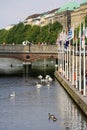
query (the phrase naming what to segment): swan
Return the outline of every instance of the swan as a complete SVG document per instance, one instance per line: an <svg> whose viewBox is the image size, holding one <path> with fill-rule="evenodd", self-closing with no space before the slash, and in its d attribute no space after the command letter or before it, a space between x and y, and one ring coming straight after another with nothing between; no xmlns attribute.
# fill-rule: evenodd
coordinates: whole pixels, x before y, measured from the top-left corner
<svg viewBox="0 0 87 130"><path fill-rule="evenodd" d="M41 79L44 77L41 75L39 75L38 78Z"/></svg>
<svg viewBox="0 0 87 130"><path fill-rule="evenodd" d="M50 76L51 75L46 75L45 79L46 78L47 80Z"/></svg>
<svg viewBox="0 0 87 130"><path fill-rule="evenodd" d="M47 87L51 86L50 85L50 83L47 83Z"/></svg>
<svg viewBox="0 0 87 130"><path fill-rule="evenodd" d="M45 79L43 78L42 77L41 82L45 82Z"/></svg>
<svg viewBox="0 0 87 130"><path fill-rule="evenodd" d="M40 83L36 82L36 86L37 88L41 88L42 85Z"/></svg>
<svg viewBox="0 0 87 130"><path fill-rule="evenodd" d="M14 92L9 95L11 97L15 97L15 92Z"/></svg>
<svg viewBox="0 0 87 130"><path fill-rule="evenodd" d="M51 82L53 79L49 76L51 75L46 75L46 77L45 77L47 81Z"/></svg>
<svg viewBox="0 0 87 130"><path fill-rule="evenodd" d="M50 82L53 80L50 76L48 79L49 83Z"/></svg>

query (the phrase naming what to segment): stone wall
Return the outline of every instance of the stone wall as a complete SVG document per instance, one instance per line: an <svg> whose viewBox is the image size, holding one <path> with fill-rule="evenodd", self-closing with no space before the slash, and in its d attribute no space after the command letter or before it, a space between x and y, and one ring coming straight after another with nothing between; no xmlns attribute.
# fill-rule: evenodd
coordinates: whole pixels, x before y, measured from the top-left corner
<svg viewBox="0 0 87 130"><path fill-rule="evenodd" d="M55 76L56 78L59 82L64 88L66 91L76 103L87 117L87 102L85 101L85 97L83 97L83 99L81 94L80 96L76 89L72 86L72 87L57 73L59 72L55 72Z"/></svg>

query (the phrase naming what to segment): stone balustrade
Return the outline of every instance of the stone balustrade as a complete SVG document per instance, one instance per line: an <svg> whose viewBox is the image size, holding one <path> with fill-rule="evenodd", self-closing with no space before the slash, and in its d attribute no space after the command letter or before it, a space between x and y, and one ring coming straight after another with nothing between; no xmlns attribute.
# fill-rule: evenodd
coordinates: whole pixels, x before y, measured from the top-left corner
<svg viewBox="0 0 87 130"><path fill-rule="evenodd" d="M8 44L9 45L0 45L0 53L11 53L12 51L12 53L16 52L17 53L28 53L26 52L30 53L28 52L36 53L34 52L39 53L41 53L39 52L44 53L58 53L58 46L56 45L30 45L32 46L26 45L19 45L21 44L16 45L12 45Z"/></svg>

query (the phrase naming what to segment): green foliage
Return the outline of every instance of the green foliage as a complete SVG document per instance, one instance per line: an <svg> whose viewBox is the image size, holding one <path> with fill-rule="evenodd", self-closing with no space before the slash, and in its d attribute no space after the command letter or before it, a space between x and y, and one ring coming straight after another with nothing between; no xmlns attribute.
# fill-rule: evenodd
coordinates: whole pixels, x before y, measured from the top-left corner
<svg viewBox="0 0 87 130"><path fill-rule="evenodd" d="M3 44L1 43L6 42L7 36L9 32L7 30L3 29L1 30L0 31L0 44Z"/></svg>
<svg viewBox="0 0 87 130"><path fill-rule="evenodd" d="M31 42L33 41L34 44L38 44L36 43L41 42L39 43L44 42L52 44L56 42L57 37L59 33L62 29L62 25L60 23L56 22L53 24L49 24L45 26L41 27L39 26L35 26L25 25L22 23L20 23L16 25L12 28L9 30L8 31L4 29L2 30L0 30L0 43L6 42L8 44L14 43L13 42L17 44L21 44L23 41L27 40Z"/></svg>

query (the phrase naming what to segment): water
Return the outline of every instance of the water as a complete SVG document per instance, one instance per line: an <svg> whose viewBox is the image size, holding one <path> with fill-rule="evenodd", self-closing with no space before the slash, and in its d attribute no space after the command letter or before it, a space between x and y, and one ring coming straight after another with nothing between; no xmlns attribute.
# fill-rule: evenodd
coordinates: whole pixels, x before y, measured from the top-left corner
<svg viewBox="0 0 87 130"><path fill-rule="evenodd" d="M35 84L39 79L36 77L40 74L43 74L44 77L47 74L51 74L52 78L53 78L53 74L55 70L55 61L52 60L54 59L48 60L44 59L44 61L33 62L31 72L29 77L29 75L24 73L23 76L11 76L11 75L3 77L0 74L0 130L35 130L33 129L40 130L87 130L87 120L85 116L73 101L61 86L55 78L54 79L50 85L51 86L47 86L45 82L40 89L37 89ZM22 62L14 59L13 59L4 58L0 59L0 73L3 72L6 74L10 73L15 72L18 74L21 69L23 72ZM52 122L54 121L48 119L48 114L49 112L57 117L57 122ZM13 97L8 96L13 93L15 91L16 95L17 96ZM11 66L12 63L12 68Z"/></svg>
<svg viewBox="0 0 87 130"><path fill-rule="evenodd" d="M0 77L0 130L87 130L87 120L85 116L82 113L77 106L71 99L69 96L61 86L56 80L57 79L54 79L48 88L46 84L43 84L41 88L39 89L36 88L35 84L38 79L37 77L18 77L14 76L16 77ZM57 121L56 122L52 122L54 121L48 119L48 114L49 112L53 114L57 117ZM16 96L14 97L9 97L9 94L13 92L14 90L16 94Z"/></svg>

